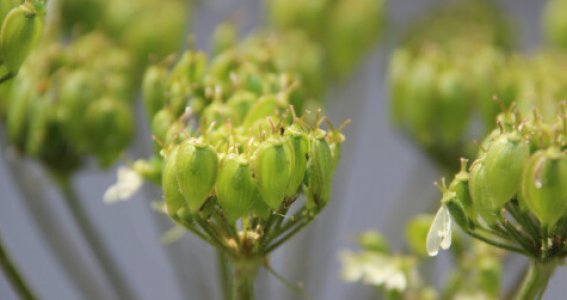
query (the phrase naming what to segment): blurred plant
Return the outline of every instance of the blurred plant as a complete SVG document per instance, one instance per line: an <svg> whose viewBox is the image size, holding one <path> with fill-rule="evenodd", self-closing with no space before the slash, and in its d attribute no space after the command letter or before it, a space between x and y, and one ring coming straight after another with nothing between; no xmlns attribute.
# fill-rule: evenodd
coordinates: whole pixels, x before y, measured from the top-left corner
<svg viewBox="0 0 567 300"><path fill-rule="evenodd" d="M484 242L503 249L523 254L531 259L530 268L517 294L517 299L528 299L541 298L556 266L563 260L566 254L565 231L566 192L567 160L565 156L567 125L567 111L565 103L562 103L556 114L556 119L544 123L536 109L530 118L525 117L517 110L505 111L498 119L498 127L482 143L480 152L468 171L463 167L449 187L442 185L443 190L442 207L439 211L437 218L450 212L456 223L469 235ZM434 255L444 239L450 235L450 226L436 226L435 220L427 238L428 252Z"/></svg>
<svg viewBox="0 0 567 300"><path fill-rule="evenodd" d="M492 130L493 113L499 106L491 100L497 91L496 82L498 72L505 67L506 51L513 44L507 20L490 1L465 1L439 8L415 23L405 39L402 46L394 52L389 69L389 87L392 100L391 108L394 124L401 128L442 168L453 171L459 167L454 163L460 157L470 152L472 148L469 142L474 131L471 124L477 106L488 124L486 130Z"/></svg>
<svg viewBox="0 0 567 300"><path fill-rule="evenodd" d="M567 47L567 18L565 17L565 13L567 10L567 1L563 0L548 0L543 13L543 27L548 43L561 49L565 50Z"/></svg>
<svg viewBox="0 0 567 300"><path fill-rule="evenodd" d="M362 57L374 46L381 34L385 23L384 1L380 0L321 0L311 1L289 0L267 0L266 4L269 24L280 30L296 30L305 32L324 49L324 59L328 75L330 80L343 79L349 75L360 62Z"/></svg>
<svg viewBox="0 0 567 300"><path fill-rule="evenodd" d="M406 242L410 250L408 254L394 254L385 240L379 233L370 231L360 234L357 239L361 252L344 251L340 256L342 263L342 278L349 282L361 281L367 285L378 287L386 299L497 299L501 288L501 266L498 257L504 253L494 248L475 242L471 243L459 240L460 247L471 247L472 251L459 251L459 255L455 256L455 262L454 269L439 291L434 286L435 282L425 282L434 278L428 278L427 267L426 250L423 241L426 237L428 228L432 220L432 216L426 215L418 215L409 221L406 228Z"/></svg>

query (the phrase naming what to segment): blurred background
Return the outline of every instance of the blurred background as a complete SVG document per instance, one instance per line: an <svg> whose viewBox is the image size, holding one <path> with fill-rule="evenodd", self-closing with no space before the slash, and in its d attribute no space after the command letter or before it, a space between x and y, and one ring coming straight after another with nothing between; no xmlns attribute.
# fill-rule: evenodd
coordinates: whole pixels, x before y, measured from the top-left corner
<svg viewBox="0 0 567 300"><path fill-rule="evenodd" d="M382 40L348 80L330 89L327 109L331 119L337 123L351 117L352 122L345 131L347 138L343 158L336 176L332 201L312 225L274 253L271 259L273 268L292 282L302 282L306 296L298 296L265 271L260 272L256 288L258 299L370 299L375 291L366 285L345 283L340 278L339 251L354 247L356 234L374 228L384 234L394 249L403 251L404 224L413 215L423 212L434 212L431 202L441 195L432 183L441 176L436 169L417 148L390 125L386 76L388 59L406 25L427 9L444 1L426 0L389 0L387 6L388 27ZM163 232L156 228L168 228L171 221L156 215L148 203L160 197L160 192L146 186L128 201L106 206L102 200L103 193L116 179L116 168L102 172L93 167L84 169L73 179L83 196L84 204L95 218L97 228L103 235L122 271L134 287L137 299L181 299L184 292L191 299L220 299L213 248L188 233L171 245L160 242ZM14 259L42 299L80 299L80 294L54 260L46 246L44 238L37 229L38 224L53 232L56 242L77 244L69 258L96 273L95 287L104 289L106 283L87 247L83 245L59 194L47 180L45 174L30 162L18 161L15 169L26 177L26 193L43 195L44 202L30 207L20 199L24 196L16 187L5 160L0 160L0 233ZM190 27L198 48L207 50L216 24L235 17L243 36L264 22L262 2L258 0L202 0L192 10L193 19ZM522 50L529 51L541 43L540 17L545 1L521 0L502 0L498 3L513 20ZM50 209L64 227L65 237L59 236L44 221L30 218L30 209ZM566 288L561 284L567 280L567 271L560 267L550 283L545 299L562 299ZM138 157L150 151L144 126L140 124L137 138L128 157ZM513 271L505 273L505 282L510 282L526 261L515 256L511 261ZM0 275L0 299L17 299L4 278ZM443 281L447 259L443 253L439 255L438 280ZM168 252L176 252L186 259L182 262L171 262ZM1 153L8 158L12 153Z"/></svg>

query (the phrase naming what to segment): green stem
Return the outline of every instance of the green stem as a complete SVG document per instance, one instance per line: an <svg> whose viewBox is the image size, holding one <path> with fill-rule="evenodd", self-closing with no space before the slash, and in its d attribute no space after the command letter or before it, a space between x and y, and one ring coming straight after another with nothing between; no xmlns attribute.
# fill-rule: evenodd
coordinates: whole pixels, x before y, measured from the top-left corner
<svg viewBox="0 0 567 300"><path fill-rule="evenodd" d="M254 300L254 279L256 275L258 269L261 263L262 262L255 259L251 260L233 260L233 287L232 300Z"/></svg>
<svg viewBox="0 0 567 300"><path fill-rule="evenodd" d="M57 183L60 188L71 214L88 244L92 250L93 254L107 277L114 290L120 299L136 299L134 294L127 285L125 278L123 278L118 269L118 265L113 259L108 249L106 248L100 235L96 230L84 208L79 197L71 183L69 175L53 175Z"/></svg>
<svg viewBox="0 0 567 300"><path fill-rule="evenodd" d="M523 300L542 299L544 293L547 287L549 280L553 274L558 263L554 260L543 262L534 259L531 261L530 266L522 283L520 288L514 298L516 300Z"/></svg>
<svg viewBox="0 0 567 300"><path fill-rule="evenodd" d="M21 299L31 300L35 298L30 288L16 268L15 264L12 261L5 249L0 239L0 266L6 277L16 292L17 292Z"/></svg>
<svg viewBox="0 0 567 300"><path fill-rule="evenodd" d="M226 254L221 250L217 250L217 260L219 272L219 276L221 280L223 299L228 300L232 299L232 286L229 261Z"/></svg>

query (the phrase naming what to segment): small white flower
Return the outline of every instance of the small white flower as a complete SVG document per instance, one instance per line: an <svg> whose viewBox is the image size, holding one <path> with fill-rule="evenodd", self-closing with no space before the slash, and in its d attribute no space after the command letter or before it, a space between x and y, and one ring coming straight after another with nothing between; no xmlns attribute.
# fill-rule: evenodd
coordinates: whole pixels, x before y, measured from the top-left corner
<svg viewBox="0 0 567 300"><path fill-rule="evenodd" d="M407 278L401 263L398 258L376 253L368 252L358 253L348 252L344 252L339 255L343 265L342 278L346 281L353 282L361 280L365 284L377 286L383 285L386 289L404 291L407 287Z"/></svg>
<svg viewBox="0 0 567 300"><path fill-rule="evenodd" d="M104 194L103 199L105 203L110 204L121 201L125 201L129 199L133 194L139 190L143 183L143 179L138 173L131 169L126 167L120 167L117 172L117 182L108 188Z"/></svg>
<svg viewBox="0 0 567 300"><path fill-rule="evenodd" d="M449 212L445 205L442 205L436 214L427 235L426 246L427 251L428 255L432 256L436 256L438 253L440 248L445 250L449 248L451 244L451 217Z"/></svg>

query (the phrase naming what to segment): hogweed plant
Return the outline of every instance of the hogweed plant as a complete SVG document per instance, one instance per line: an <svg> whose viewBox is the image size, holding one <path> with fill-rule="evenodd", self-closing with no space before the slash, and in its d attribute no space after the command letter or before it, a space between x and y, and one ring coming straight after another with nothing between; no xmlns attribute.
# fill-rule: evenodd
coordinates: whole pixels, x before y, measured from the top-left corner
<svg viewBox="0 0 567 300"><path fill-rule="evenodd" d="M443 191L442 205L437 214L427 237L427 247L429 255L435 255L440 247L445 248L450 246L451 226L451 218L466 233L476 239L502 249L523 254L531 260L530 267L519 290L516 295L516 299L528 299L541 298L556 267L561 264L567 253L565 231L567 157L565 151L567 127L567 112L565 102L561 102L555 121L543 122L536 109L531 117L525 117L517 111L511 110L504 113L498 118L498 127L483 142L477 158L472 162L467 171L467 160L462 159L462 168L448 187L443 182L440 186Z"/></svg>

